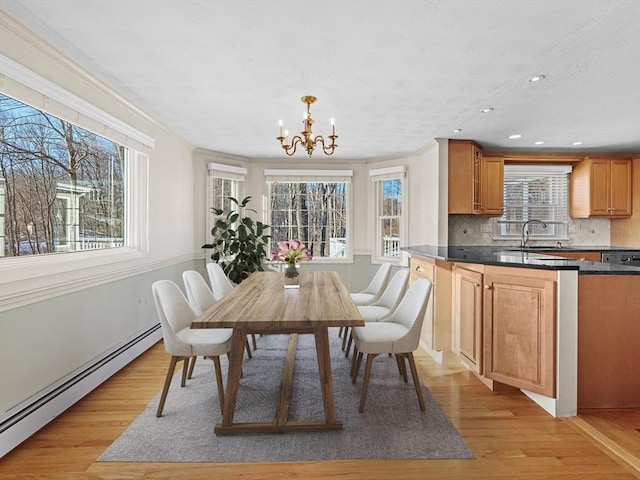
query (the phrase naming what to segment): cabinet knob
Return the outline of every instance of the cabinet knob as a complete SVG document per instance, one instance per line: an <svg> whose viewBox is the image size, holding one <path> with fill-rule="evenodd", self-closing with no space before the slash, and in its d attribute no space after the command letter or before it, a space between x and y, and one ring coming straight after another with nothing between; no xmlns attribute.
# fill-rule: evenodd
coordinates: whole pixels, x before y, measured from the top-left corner
<svg viewBox="0 0 640 480"><path fill-rule="evenodd" d="M414 269L418 272L422 272L423 270L424 269L420 266L418 266Z"/></svg>
<svg viewBox="0 0 640 480"><path fill-rule="evenodd" d="M493 288L489 285L485 285L484 288L484 289L489 290Z"/></svg>
<svg viewBox="0 0 640 480"><path fill-rule="evenodd" d="M480 284L476 283L475 284L475 288L479 288L480 286Z"/></svg>

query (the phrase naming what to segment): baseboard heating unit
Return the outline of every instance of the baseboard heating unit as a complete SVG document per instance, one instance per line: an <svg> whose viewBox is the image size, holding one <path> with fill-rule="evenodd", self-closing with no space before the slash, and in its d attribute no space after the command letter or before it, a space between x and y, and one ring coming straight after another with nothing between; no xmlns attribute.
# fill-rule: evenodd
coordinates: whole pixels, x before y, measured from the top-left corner
<svg viewBox="0 0 640 480"><path fill-rule="evenodd" d="M88 364L71 373L55 384L8 411L0 417L0 458L54 419L121 369L162 339L160 325L156 324L134 336Z"/></svg>

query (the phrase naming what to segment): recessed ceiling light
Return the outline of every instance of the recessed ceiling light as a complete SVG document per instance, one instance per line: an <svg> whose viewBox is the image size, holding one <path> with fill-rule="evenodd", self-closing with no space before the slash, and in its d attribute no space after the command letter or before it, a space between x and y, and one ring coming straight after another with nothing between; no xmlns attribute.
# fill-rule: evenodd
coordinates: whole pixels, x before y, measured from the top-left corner
<svg viewBox="0 0 640 480"><path fill-rule="evenodd" d="M510 134L509 139L518 139L522 137L522 135L520 134L513 134L515 135L511 135Z"/></svg>
<svg viewBox="0 0 640 480"><path fill-rule="evenodd" d="M456 133L461 133L462 131L462 129L455 129L451 132Z"/></svg>
<svg viewBox="0 0 640 480"><path fill-rule="evenodd" d="M493 111L495 109L490 107L489 108L485 108L481 110L481 113L488 113Z"/></svg>
<svg viewBox="0 0 640 480"><path fill-rule="evenodd" d="M573 142L572 145L577 146L577 145L581 145L584 143L581 141L575 141L577 142Z"/></svg>
<svg viewBox="0 0 640 480"><path fill-rule="evenodd" d="M527 80L530 82L537 82L542 80L546 77L543 75L536 75L531 77Z"/></svg>
<svg viewBox="0 0 640 480"><path fill-rule="evenodd" d="M544 141L537 141L533 143L536 145L540 145L544 144Z"/></svg>

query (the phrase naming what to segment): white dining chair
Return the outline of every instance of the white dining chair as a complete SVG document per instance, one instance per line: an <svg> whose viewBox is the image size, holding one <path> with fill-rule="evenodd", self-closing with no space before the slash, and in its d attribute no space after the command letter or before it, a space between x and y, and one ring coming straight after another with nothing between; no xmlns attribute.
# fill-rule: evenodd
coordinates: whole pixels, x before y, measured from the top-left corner
<svg viewBox="0 0 640 480"><path fill-rule="evenodd" d="M376 301L382 294L387 285L391 270L391 263L387 262L380 265L376 273L367 287L363 290L357 293L351 293L350 295L356 306L361 306L370 304Z"/></svg>
<svg viewBox="0 0 640 480"><path fill-rule="evenodd" d="M221 266L219 264L211 262L206 266L209 279L214 296L217 302L230 292L234 289L233 283L229 280Z"/></svg>
<svg viewBox="0 0 640 480"><path fill-rule="evenodd" d="M399 304L405 293L409 279L410 274L408 269L402 268L395 273L392 277L384 291L378 300L371 304L357 307L362 317L365 322L372 322L377 321L391 314ZM343 350L348 358L352 341L351 335L345 330L343 340Z"/></svg>
<svg viewBox="0 0 640 480"><path fill-rule="evenodd" d="M353 327L352 334L355 344L352 368L352 383L356 382L363 355L367 355L359 408L359 412L363 413L371 371L373 359L379 355L387 353L395 355L401 375L407 383L406 366L405 359L409 364L421 411L425 410L424 400L414 360L413 353L419 346L420 335L428 301L432 288L432 282L427 279L419 279L414 282L406 292L398 306L391 315L380 321L366 323L364 327Z"/></svg>
<svg viewBox="0 0 640 480"><path fill-rule="evenodd" d="M229 279L220 265L212 262L207 264L207 271L214 296L217 302L233 290L235 286ZM253 349L257 350L257 343L255 334L251 334ZM247 341L247 353L249 358L253 358Z"/></svg>
<svg viewBox="0 0 640 480"><path fill-rule="evenodd" d="M161 416L177 362L184 361L181 386L185 386L187 375L188 362L191 357L203 356L213 360L221 412L224 404L224 390L219 356L229 352L231 345L232 329L191 329L190 325L199 315L191 306L178 286L170 280L160 280L153 283L152 290L155 303L161 325L165 350L172 356L157 410L156 417Z"/></svg>

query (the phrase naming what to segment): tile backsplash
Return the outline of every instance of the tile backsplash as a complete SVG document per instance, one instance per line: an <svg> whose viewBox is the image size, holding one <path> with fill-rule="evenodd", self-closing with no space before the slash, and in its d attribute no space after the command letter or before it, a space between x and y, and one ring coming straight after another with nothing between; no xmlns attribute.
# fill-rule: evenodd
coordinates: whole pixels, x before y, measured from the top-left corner
<svg viewBox="0 0 640 480"><path fill-rule="evenodd" d="M519 244L519 240L492 240L493 219L474 215L449 215L448 234L448 245L469 246L473 245L482 246L511 246ZM563 246L610 246L610 219L569 219L569 240L562 240ZM530 240L530 245L541 244L545 245L554 244L556 240Z"/></svg>

